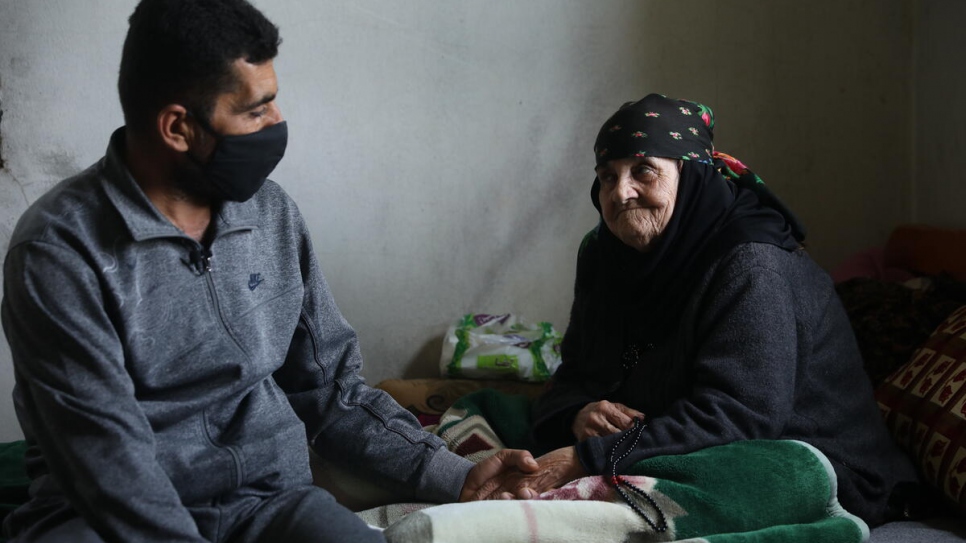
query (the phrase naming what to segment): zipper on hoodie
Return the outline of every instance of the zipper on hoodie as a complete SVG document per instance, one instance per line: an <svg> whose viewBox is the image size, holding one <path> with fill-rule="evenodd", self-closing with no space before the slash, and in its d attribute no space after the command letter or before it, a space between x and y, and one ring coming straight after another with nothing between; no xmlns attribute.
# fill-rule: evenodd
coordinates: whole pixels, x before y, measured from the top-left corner
<svg viewBox="0 0 966 543"><path fill-rule="evenodd" d="M214 255L211 250L195 240L191 240L189 248L189 258L186 262L195 273L204 277L208 291L211 297L214 311L224 331L232 340L238 349L247 356L249 355L242 346L238 339L228 325L222 310L215 285L213 275L215 268L212 263ZM240 487L244 478L243 462L236 447L220 443L211 436L210 432L206 432L209 440L214 446L225 450L231 455L235 469L234 476L235 480L234 484L235 488ZM205 416L206 423L207 427L207 416Z"/></svg>

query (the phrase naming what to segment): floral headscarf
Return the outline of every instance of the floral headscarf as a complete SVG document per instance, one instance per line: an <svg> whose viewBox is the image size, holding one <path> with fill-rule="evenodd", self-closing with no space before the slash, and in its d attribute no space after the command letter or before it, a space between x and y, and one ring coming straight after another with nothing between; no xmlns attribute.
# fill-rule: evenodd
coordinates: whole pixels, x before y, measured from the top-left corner
<svg viewBox="0 0 966 543"><path fill-rule="evenodd" d="M763 204L779 212L788 223L796 239L800 242L806 237L804 227L794 214L765 186L761 178L736 158L715 149L713 144L715 120L713 110L702 103L679 99L672 99L660 94L649 94L639 101L626 103L604 123L598 134L594 149L597 167L611 160L632 157L650 156L682 160L711 166L724 178L733 182L739 187L752 190ZM595 206L600 211L598 198L599 181L595 180L591 195Z"/></svg>
<svg viewBox="0 0 966 543"><path fill-rule="evenodd" d="M609 160L631 157L651 156L696 161L711 165L713 158L713 138L714 116L712 110L703 104L684 100L670 99L658 94L650 94L641 100L626 104L605 122L598 135L594 150L598 167Z"/></svg>

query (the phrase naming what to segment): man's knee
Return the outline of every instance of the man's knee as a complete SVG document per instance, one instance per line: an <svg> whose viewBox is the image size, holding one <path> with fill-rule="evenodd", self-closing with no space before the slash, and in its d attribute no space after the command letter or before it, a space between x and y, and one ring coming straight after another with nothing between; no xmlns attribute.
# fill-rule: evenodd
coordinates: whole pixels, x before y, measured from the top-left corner
<svg viewBox="0 0 966 543"><path fill-rule="evenodd" d="M283 541L293 543L338 543L350 541L361 543L385 543L385 539L380 531L371 528L354 513L337 502L328 492L316 487L310 487L289 493L262 513L272 515L266 527L257 539L258 543Z"/></svg>
<svg viewBox="0 0 966 543"><path fill-rule="evenodd" d="M85 520L77 516L57 515L48 517L26 528L10 539L8 543L104 543L103 539L91 528Z"/></svg>

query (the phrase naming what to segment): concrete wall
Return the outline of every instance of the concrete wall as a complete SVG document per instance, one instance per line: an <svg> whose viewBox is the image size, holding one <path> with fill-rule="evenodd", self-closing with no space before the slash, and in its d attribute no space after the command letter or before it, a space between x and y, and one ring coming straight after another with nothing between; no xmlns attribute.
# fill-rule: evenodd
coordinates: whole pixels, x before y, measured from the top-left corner
<svg viewBox="0 0 966 543"><path fill-rule="evenodd" d="M281 87L279 102L290 123L291 140L287 156L273 176L301 203L323 267L342 310L360 334L368 379L435 374L441 335L449 322L466 312L514 312L567 327L576 245L597 218L587 195L593 175L591 149L597 128L618 105L653 91L705 102L717 111L717 147L747 161L809 225L811 250L820 263L831 267L852 251L879 243L895 223L908 219L911 170L911 15L902 0L797 1L721 0L464 0L460 2L370 0L257 2L281 28L285 42L276 65ZM0 0L0 157L0 250L22 211L56 181L94 162L103 153L110 131L122 122L114 88L120 48L134 1ZM8 348L0 339L0 441L20 436L8 399L13 380Z"/></svg>
<svg viewBox="0 0 966 543"><path fill-rule="evenodd" d="M962 21L966 19L966 2L959 0L919 0L917 4L915 62L915 164L914 216L916 221L940 226L960 228L966 227L966 124L966 70L966 36L962 31Z"/></svg>

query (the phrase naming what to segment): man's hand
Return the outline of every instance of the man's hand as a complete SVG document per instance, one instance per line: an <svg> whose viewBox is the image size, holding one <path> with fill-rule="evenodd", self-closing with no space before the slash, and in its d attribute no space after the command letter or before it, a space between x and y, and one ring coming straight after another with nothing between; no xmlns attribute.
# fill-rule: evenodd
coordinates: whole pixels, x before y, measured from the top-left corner
<svg viewBox="0 0 966 543"><path fill-rule="evenodd" d="M469 472L460 495L459 501L463 502L489 498L502 484L505 478L510 475L520 475L524 473L532 473L537 471L538 465L529 452L524 450L504 449L480 462Z"/></svg>
<svg viewBox="0 0 966 543"><path fill-rule="evenodd" d="M644 419L644 414L638 411L619 403L614 403L605 400L588 404L577 413L572 427L572 431L578 441L583 441L590 437L604 436L624 431L632 427L636 418Z"/></svg>
<svg viewBox="0 0 966 543"><path fill-rule="evenodd" d="M503 480L502 484L483 499L534 499L544 492L564 485L574 480L588 475L577 457L575 447L564 447L550 452L538 458L539 470L529 473L510 473Z"/></svg>

